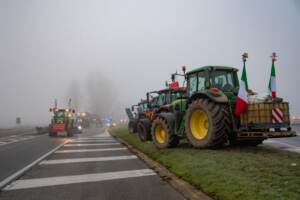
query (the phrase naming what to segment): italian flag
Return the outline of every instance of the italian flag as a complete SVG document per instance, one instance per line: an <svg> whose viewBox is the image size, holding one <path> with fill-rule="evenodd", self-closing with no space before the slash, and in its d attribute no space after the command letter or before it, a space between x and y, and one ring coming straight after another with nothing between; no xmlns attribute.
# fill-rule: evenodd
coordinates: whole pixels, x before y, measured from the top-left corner
<svg viewBox="0 0 300 200"><path fill-rule="evenodd" d="M269 84L268 88L269 86L269 91L272 96L272 97L276 97L276 74L274 61L272 61L271 75L270 77Z"/></svg>
<svg viewBox="0 0 300 200"><path fill-rule="evenodd" d="M236 116L240 116L241 113L247 108L248 102L248 87L247 76L245 62L244 62L242 74L238 96L236 100L235 114Z"/></svg>

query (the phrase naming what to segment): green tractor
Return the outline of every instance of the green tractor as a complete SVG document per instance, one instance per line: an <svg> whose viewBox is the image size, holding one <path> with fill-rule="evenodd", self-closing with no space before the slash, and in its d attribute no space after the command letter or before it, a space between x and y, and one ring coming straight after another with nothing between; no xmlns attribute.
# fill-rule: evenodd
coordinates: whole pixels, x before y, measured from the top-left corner
<svg viewBox="0 0 300 200"><path fill-rule="evenodd" d="M144 117L143 118L139 118L137 125L137 132L139 137L142 142L147 141L152 139L151 132L152 123L160 113L169 112L171 107L171 102L172 102L186 94L185 88L167 88L162 90L149 92L147 94L147 111L143 113Z"/></svg>
<svg viewBox="0 0 300 200"><path fill-rule="evenodd" d="M53 112L53 116L51 122L51 123L49 126L49 137L58 136L59 133L66 133L68 137L72 137L75 129L76 129L74 122L73 116L75 112L74 110L70 109L66 109L50 108L50 112Z"/></svg>
<svg viewBox="0 0 300 200"><path fill-rule="evenodd" d="M145 114L148 109L148 102L145 100L141 100L137 105L133 105L131 108L131 110L128 108L125 109L127 115L129 120L128 125L128 129L129 133L133 134L137 132L137 126L139 119L146 117Z"/></svg>
<svg viewBox="0 0 300 200"><path fill-rule="evenodd" d="M170 111L161 113L157 116L152 125L152 139L157 148L167 148L176 146L178 138L186 138L193 147L198 148L218 148L228 144L246 144L254 146L261 144L264 139L275 137L282 137L295 136L295 133L291 130L289 118L289 110L287 102L279 102L255 103L248 105L248 109L239 117L234 115L236 100L239 90L238 69L232 67L218 66L204 66L188 72L185 75L187 83L186 98L181 98L176 100L171 103ZM272 109L280 108L284 114L284 119L282 123L277 124L272 122Z"/></svg>

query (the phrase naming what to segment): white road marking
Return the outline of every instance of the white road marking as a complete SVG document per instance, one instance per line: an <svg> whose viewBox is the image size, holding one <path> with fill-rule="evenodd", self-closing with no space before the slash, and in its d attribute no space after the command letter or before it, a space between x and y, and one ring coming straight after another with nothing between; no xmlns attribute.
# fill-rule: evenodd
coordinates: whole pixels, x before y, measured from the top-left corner
<svg viewBox="0 0 300 200"><path fill-rule="evenodd" d="M44 159L51 154L57 150L61 147L68 142L68 140L63 143L59 145L53 149L36 160L30 164L16 172L2 181L0 183L0 189L2 188L9 183L20 176L25 172Z"/></svg>
<svg viewBox="0 0 300 200"><path fill-rule="evenodd" d="M291 148L299 148L297 146L291 145L287 143L277 141L273 140L266 140L268 141L264 141L264 143L275 143L290 147Z"/></svg>
<svg viewBox="0 0 300 200"><path fill-rule="evenodd" d="M125 150L128 148L123 147L121 148L110 148L94 149L89 149L73 150L61 150L54 152L57 153L74 153L89 152L99 152L112 151Z"/></svg>
<svg viewBox="0 0 300 200"><path fill-rule="evenodd" d="M75 163L92 162L108 161L123 160L133 159L137 159L137 157L133 155L129 155L131 156L122 156L104 157L99 157L83 158L65 159L61 159L49 160L43 161L39 164L42 165L61 164Z"/></svg>
<svg viewBox="0 0 300 200"><path fill-rule="evenodd" d="M113 145L117 145L117 144L119 145L120 143L115 142L113 143L99 143L101 144L97 143L91 143L77 144L69 144L63 145L66 147L74 147L89 146L102 146Z"/></svg>
<svg viewBox="0 0 300 200"><path fill-rule="evenodd" d="M154 171L149 169L143 169L139 170L133 170L114 172L102 173L88 174L80 175L64 176L56 177L33 179L18 180L14 182L10 185L3 189L6 190L16 190L20 189L37 188L41 187L54 186L72 184L80 183L97 182L109 180L125 179L130 178L149 176L151 176L156 175Z"/></svg>
<svg viewBox="0 0 300 200"><path fill-rule="evenodd" d="M289 148L285 149L285 150L293 152L300 153L300 147L296 148Z"/></svg>

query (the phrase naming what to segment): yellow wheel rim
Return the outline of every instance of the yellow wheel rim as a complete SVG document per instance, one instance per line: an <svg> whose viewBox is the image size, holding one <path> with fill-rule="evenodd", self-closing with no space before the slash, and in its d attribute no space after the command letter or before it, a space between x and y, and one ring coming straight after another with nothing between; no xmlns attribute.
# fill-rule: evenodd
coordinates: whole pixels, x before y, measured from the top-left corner
<svg viewBox="0 0 300 200"><path fill-rule="evenodd" d="M166 132L162 126L163 125L158 125L155 129L155 137L157 141L158 142L162 144L165 143L166 139Z"/></svg>
<svg viewBox="0 0 300 200"><path fill-rule="evenodd" d="M190 121L190 127L192 134L196 139L200 140L206 137L206 136L208 132L208 128L209 126L208 117L207 115L203 110L199 109L195 111L194 111L191 116Z"/></svg>

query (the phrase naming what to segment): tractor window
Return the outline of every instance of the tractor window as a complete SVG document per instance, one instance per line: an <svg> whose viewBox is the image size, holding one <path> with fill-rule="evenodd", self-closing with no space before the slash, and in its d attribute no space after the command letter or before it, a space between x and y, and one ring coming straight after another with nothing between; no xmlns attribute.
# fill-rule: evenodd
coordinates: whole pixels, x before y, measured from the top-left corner
<svg viewBox="0 0 300 200"><path fill-rule="evenodd" d="M158 104L160 105L164 105L166 100L166 95L165 94L161 94L160 96L159 94Z"/></svg>
<svg viewBox="0 0 300 200"><path fill-rule="evenodd" d="M188 80L188 90L189 96L190 96L197 91L197 78L195 74L193 75L191 75Z"/></svg>
<svg viewBox="0 0 300 200"><path fill-rule="evenodd" d="M214 71L210 72L210 81L213 87L214 87L218 88L223 91L230 91L234 88L233 79L233 72L229 71Z"/></svg>
<svg viewBox="0 0 300 200"><path fill-rule="evenodd" d="M204 72L199 72L198 75L198 90L200 91L204 91L205 89L205 76Z"/></svg>
<svg viewBox="0 0 300 200"><path fill-rule="evenodd" d="M172 94L170 92L166 94L166 103L168 104L172 102Z"/></svg>
<svg viewBox="0 0 300 200"><path fill-rule="evenodd" d="M57 113L56 111L56 116L59 117L64 117L64 113L65 115L64 111L58 111Z"/></svg>

